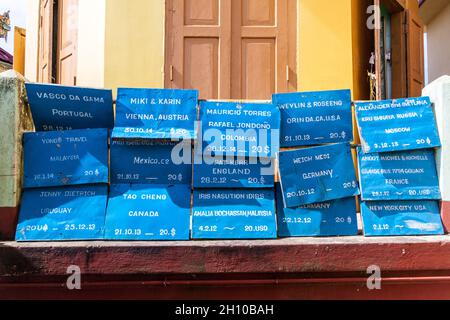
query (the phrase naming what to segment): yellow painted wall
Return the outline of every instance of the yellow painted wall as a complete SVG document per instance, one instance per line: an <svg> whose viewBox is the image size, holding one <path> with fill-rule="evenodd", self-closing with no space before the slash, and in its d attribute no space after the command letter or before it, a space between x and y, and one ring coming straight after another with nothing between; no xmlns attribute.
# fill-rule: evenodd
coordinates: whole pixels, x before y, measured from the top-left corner
<svg viewBox="0 0 450 320"><path fill-rule="evenodd" d="M106 0L105 67L104 84L106 88L128 87L164 87L164 22L165 11L164 0Z"/></svg>
<svg viewBox="0 0 450 320"><path fill-rule="evenodd" d="M351 0L299 0L298 13L299 24L298 41L298 82L300 91L308 91L334 89L353 89L352 40L352 31Z"/></svg>

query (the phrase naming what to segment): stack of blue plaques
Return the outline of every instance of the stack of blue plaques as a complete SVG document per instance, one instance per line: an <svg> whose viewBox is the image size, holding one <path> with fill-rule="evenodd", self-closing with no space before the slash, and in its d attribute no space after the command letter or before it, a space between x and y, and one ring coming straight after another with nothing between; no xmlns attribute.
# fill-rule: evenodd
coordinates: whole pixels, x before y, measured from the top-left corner
<svg viewBox="0 0 450 320"><path fill-rule="evenodd" d="M113 119L112 92L108 90L103 90L36 84L26 84L27 92L37 133L25 133L23 138L24 150L24 167L23 192L16 237L17 241L92 240L103 238L109 176L108 163L108 130L112 129Z"/></svg>
<svg viewBox="0 0 450 320"><path fill-rule="evenodd" d="M362 145L358 150L358 159L361 188L361 211L365 236L431 235L444 234L442 222L440 216L438 202L441 198L437 173L434 148L441 146L433 111L428 97L416 98L370 102L356 102L356 110L358 126L361 137Z"/></svg>
<svg viewBox="0 0 450 320"><path fill-rule="evenodd" d="M280 94L275 94L272 99L281 111L281 147L286 149L278 154L280 182L277 186L278 232L279 237L322 236L349 236L358 234L355 196L360 195L354 167L350 143L353 139L351 96L350 90Z"/></svg>
<svg viewBox="0 0 450 320"><path fill-rule="evenodd" d="M197 239L265 239L276 238L276 229L274 183L274 159L279 149L279 128L280 122L279 111L272 103L250 103L203 101L200 105L200 132L194 148L194 176L193 180L194 190L192 228L192 238Z"/></svg>
<svg viewBox="0 0 450 320"><path fill-rule="evenodd" d="M190 215L192 172L192 141L197 137L197 116L198 92L193 90L143 89L118 89L115 126L112 133L110 165L111 165L111 187L105 225L105 238L111 240L189 240L190 230Z"/></svg>

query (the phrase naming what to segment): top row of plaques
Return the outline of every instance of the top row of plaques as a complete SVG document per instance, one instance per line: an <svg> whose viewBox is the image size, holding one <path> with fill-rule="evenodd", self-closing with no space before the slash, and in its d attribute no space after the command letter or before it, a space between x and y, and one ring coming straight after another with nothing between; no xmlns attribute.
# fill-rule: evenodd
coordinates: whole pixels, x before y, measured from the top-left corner
<svg viewBox="0 0 450 320"><path fill-rule="evenodd" d="M112 90L27 83L26 87L35 125L37 131L61 131L66 130L104 128L112 129L112 139L182 139L195 140L200 136L203 142L208 134L207 130L215 130L222 134L223 140L217 148L223 151L231 140L249 142L249 136L257 136L256 154L239 154L239 149L232 152L237 156L246 156L275 157L278 147L300 147L353 141L352 103L350 90L342 90L315 92L274 94L272 101L263 103L203 101L198 101L198 90L148 89L135 89L119 88L117 94L115 124L114 118ZM431 148L441 146L431 103L428 97L369 102L354 102L355 110L363 153L374 153Z"/></svg>

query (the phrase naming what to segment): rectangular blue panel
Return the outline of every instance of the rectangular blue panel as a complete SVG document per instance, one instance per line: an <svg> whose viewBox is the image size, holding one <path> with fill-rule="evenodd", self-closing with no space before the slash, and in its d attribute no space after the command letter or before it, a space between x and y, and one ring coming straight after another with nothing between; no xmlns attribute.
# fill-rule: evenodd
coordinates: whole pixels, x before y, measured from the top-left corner
<svg viewBox="0 0 450 320"><path fill-rule="evenodd" d="M418 235L442 235L444 232L439 210L439 203L436 201L377 201L373 202L361 202L361 211L363 223L364 236L395 236Z"/></svg>
<svg viewBox="0 0 450 320"><path fill-rule="evenodd" d="M279 162L280 178L283 192L284 206L290 208L294 208L306 204L322 202L359 195L359 190L355 172L351 150L349 143L343 143L330 145L282 152L279 153Z"/></svg>
<svg viewBox="0 0 450 320"><path fill-rule="evenodd" d="M149 89L131 89L119 88L118 91L116 113L116 121L112 136L114 138L131 138L154 139L196 139L196 128L198 96L198 90Z"/></svg>
<svg viewBox="0 0 450 320"><path fill-rule="evenodd" d="M228 159L220 157L216 160L214 157L206 158L196 156L194 167L194 188L274 188L274 160L269 158L247 158L235 157Z"/></svg>
<svg viewBox="0 0 450 320"><path fill-rule="evenodd" d="M24 188L60 186L99 183L108 183L108 129L87 129L85 130L58 131L31 133L24 133Z"/></svg>
<svg viewBox="0 0 450 320"><path fill-rule="evenodd" d="M199 138L196 153L206 156L229 156L274 158L279 150L280 113L277 107L270 103L254 103L222 102L204 101L200 103L200 118L202 131L201 138Z"/></svg>
<svg viewBox="0 0 450 320"><path fill-rule="evenodd" d="M174 185L170 186L152 185L130 185L122 184L120 185L111 185L106 219L105 232L105 239L114 240L189 240L190 214L191 190L189 185Z"/></svg>
<svg viewBox="0 0 450 320"><path fill-rule="evenodd" d="M361 142L364 153L373 153L433 148L441 145L439 137L434 114L429 97L422 97L420 98L414 98L393 100L366 102L359 102L355 103L356 112L359 132L361 137Z"/></svg>
<svg viewBox="0 0 450 320"><path fill-rule="evenodd" d="M74 186L51 188L33 189L25 190L22 196L21 206L16 234L16 241L47 241L70 240L97 240L103 238L104 225L107 199L107 185L97 185L93 186Z"/></svg>
<svg viewBox="0 0 450 320"><path fill-rule="evenodd" d="M421 200L425 199L430 200L437 200L441 199L435 159L434 150L432 149L373 154L364 154L359 147L358 152L358 157L362 200Z"/></svg>
<svg viewBox="0 0 450 320"><path fill-rule="evenodd" d="M336 90L334 91L308 92L277 94L273 94L273 102L280 109L281 117L281 147L309 146L330 143L349 142L353 140L353 132L351 94L350 90Z"/></svg>
<svg viewBox="0 0 450 320"><path fill-rule="evenodd" d="M111 184L157 184L161 185L184 184L190 185L192 181L192 146L190 140L183 140L179 142L152 140L133 139L129 140L113 140L111 143Z"/></svg>
<svg viewBox="0 0 450 320"><path fill-rule="evenodd" d="M281 191L281 187L277 184L277 207L278 237L315 237L338 236L353 236L358 235L358 230L356 210L356 201L355 197L340 199L321 203L317 203L305 205L295 208L284 208Z"/></svg>
<svg viewBox="0 0 450 320"><path fill-rule="evenodd" d="M80 129L107 128L112 130L114 122L112 94L112 90L75 87L71 87L51 84L26 83L27 94L36 130L37 131L58 131Z"/></svg>
<svg viewBox="0 0 450 320"><path fill-rule="evenodd" d="M269 239L276 238L276 225L275 208L274 191L265 189L257 190L232 190L218 189L216 190L195 190L193 203L192 236L195 239Z"/></svg>

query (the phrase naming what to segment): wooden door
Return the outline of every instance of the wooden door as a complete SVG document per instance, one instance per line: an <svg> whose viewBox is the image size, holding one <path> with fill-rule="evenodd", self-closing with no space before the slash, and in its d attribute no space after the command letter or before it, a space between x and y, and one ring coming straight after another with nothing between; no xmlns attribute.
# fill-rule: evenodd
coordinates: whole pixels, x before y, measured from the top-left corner
<svg viewBox="0 0 450 320"><path fill-rule="evenodd" d="M412 97L421 96L424 85L424 29L420 18L417 13L409 9L406 14L406 27L407 69L408 96Z"/></svg>
<svg viewBox="0 0 450 320"><path fill-rule="evenodd" d="M169 0L167 5L165 86L169 88L186 88L199 89L201 99L270 99L272 93L296 90L296 0Z"/></svg>
<svg viewBox="0 0 450 320"><path fill-rule="evenodd" d="M78 0L62 0L58 2L58 42L57 51L58 49L57 58L57 83L65 85L76 85L77 50L77 39L78 17Z"/></svg>
<svg viewBox="0 0 450 320"><path fill-rule="evenodd" d="M233 0L232 57L232 99L270 99L272 94L276 92L288 92L288 86L288 22L288 0Z"/></svg>
<svg viewBox="0 0 450 320"><path fill-rule="evenodd" d="M170 36L167 37L166 52L166 87L173 88L198 89L200 93L200 98L206 99L230 98L231 60L231 0L173 0L167 2L167 26Z"/></svg>
<svg viewBox="0 0 450 320"><path fill-rule="evenodd" d="M53 82L52 79L52 48L53 40L52 42L53 28L53 0L41 0L40 3L39 33L38 66L38 82L49 83Z"/></svg>
<svg viewBox="0 0 450 320"><path fill-rule="evenodd" d="M406 67L407 61L406 54L406 34L405 30L406 12L402 10L401 12L395 13L392 18L392 98L396 99L403 98L408 96L407 91L407 76Z"/></svg>

